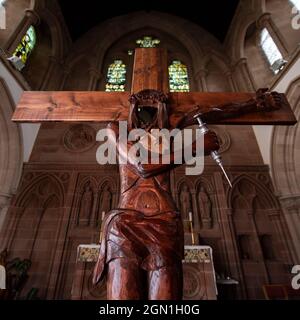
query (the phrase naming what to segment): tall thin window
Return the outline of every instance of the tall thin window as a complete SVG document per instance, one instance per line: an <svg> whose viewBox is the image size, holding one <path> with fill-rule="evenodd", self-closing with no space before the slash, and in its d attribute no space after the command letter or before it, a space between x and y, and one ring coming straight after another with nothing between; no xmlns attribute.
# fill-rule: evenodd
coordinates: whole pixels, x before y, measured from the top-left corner
<svg viewBox="0 0 300 320"><path fill-rule="evenodd" d="M116 60L111 64L109 65L107 75L106 91L110 92L113 91L125 91L126 77L126 66L123 62L122 60Z"/></svg>
<svg viewBox="0 0 300 320"><path fill-rule="evenodd" d="M174 60L169 67L169 82L170 92L189 92L189 84L187 66L183 64L182 63L182 62L178 60Z"/></svg>
<svg viewBox="0 0 300 320"><path fill-rule="evenodd" d="M297 8L299 11L300 9L300 0L289 0L291 4Z"/></svg>
<svg viewBox="0 0 300 320"><path fill-rule="evenodd" d="M36 42L36 35L35 28L32 26L30 26L26 33L23 37L21 41L12 55L21 59L24 65L25 65L27 61L35 46Z"/></svg>
<svg viewBox="0 0 300 320"><path fill-rule="evenodd" d="M261 32L261 37L260 42L262 49L264 52L268 61L271 66L275 63L274 62L280 59L283 59L282 55L273 39L270 34L266 27ZM273 71L276 73L280 70Z"/></svg>

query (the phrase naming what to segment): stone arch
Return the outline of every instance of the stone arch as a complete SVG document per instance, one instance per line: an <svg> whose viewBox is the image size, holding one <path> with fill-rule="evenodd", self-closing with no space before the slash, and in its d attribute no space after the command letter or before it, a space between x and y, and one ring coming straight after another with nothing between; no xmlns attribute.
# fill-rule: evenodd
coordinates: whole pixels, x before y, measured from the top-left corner
<svg viewBox="0 0 300 320"><path fill-rule="evenodd" d="M108 20L100 25L91 30L74 44L72 52L67 59L68 62L73 60L76 55L86 52L90 58L94 69L100 70L103 65L105 55L109 48L120 39L126 35L137 30L147 28L151 28L159 30L163 33L170 35L170 37L174 37L174 24L180 32L176 33L176 40L185 47L191 56L193 69L196 70L200 68L204 50L204 48L211 47L225 56L221 43L210 34L196 25L181 18L167 14L159 12L143 13L145 12L136 12L134 13L118 17ZM103 39L100 46L94 39L99 39L99 37ZM109 31L111 37L104 37ZM113 30L111 26L114 26Z"/></svg>
<svg viewBox="0 0 300 320"><path fill-rule="evenodd" d="M254 190L256 194L262 195L268 208L278 209L279 208L278 201L268 189L254 178L245 174L244 174L235 178L232 182L233 188L228 191L227 198L228 207L232 209L232 201L235 197L235 193L241 182L245 181L254 187ZM247 208L251 210L252 206ZM253 201L254 199L256 197L253 197Z"/></svg>
<svg viewBox="0 0 300 320"><path fill-rule="evenodd" d="M20 178L22 167L23 156L22 143L22 136L19 127L11 121L12 114L14 110L14 102L7 85L4 79L0 78L0 151L0 200L0 211L10 198L16 191Z"/></svg>
<svg viewBox="0 0 300 320"><path fill-rule="evenodd" d="M298 147L300 142L299 138L300 136L300 127L299 123L300 117L300 77L298 77L292 81L288 89L286 94L295 115L298 121L298 123L293 126L287 127L276 126L273 130L271 149L271 168L276 192L281 196L300 194L300 169L299 167L300 151Z"/></svg>
<svg viewBox="0 0 300 320"><path fill-rule="evenodd" d="M17 200L15 206L20 207L26 207L30 206L29 201L34 198L33 197L34 192L35 194L35 189L39 186L45 185L49 182L52 184L53 188L57 191L52 194L56 194L57 199L60 201L56 204L60 207L62 207L64 203L64 190L63 186L59 180L55 175L49 174L44 174L40 176L39 176L33 180L28 183L28 185L23 188L23 190ZM45 197L45 201L39 202L40 205L41 203L44 208L46 204L49 203L48 200L49 197ZM38 193L40 193L39 190Z"/></svg>
<svg viewBox="0 0 300 320"><path fill-rule="evenodd" d="M299 216L300 210L300 169L299 165L300 157L300 152L299 148L300 142L300 127L299 123L300 117L300 77L298 77L292 81L287 91L287 97L292 107L294 113L298 121L298 123L291 127L277 126L273 129L273 132L271 144L271 169L275 190L278 195L291 236L298 259L300 258L300 250L299 246L300 234L300 220Z"/></svg>

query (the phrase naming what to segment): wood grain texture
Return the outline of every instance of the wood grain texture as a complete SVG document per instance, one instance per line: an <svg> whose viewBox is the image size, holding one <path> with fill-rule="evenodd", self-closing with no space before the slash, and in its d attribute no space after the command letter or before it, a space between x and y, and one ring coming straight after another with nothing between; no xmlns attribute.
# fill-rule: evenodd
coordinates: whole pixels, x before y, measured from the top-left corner
<svg viewBox="0 0 300 320"><path fill-rule="evenodd" d="M129 101L130 94L127 92L117 92L113 93L103 92L42 92L34 92L26 91L23 95L13 116L13 121L18 122L49 122L53 121L76 122L103 122L127 120L129 111ZM202 93L193 92L189 93L169 93L169 100L170 123L173 128L186 113L193 111L198 105L204 109L210 108L231 102L244 102L253 98L256 95L252 93ZM296 123L296 119L286 99L281 109L271 112L258 112L245 115L239 115L231 119L218 121L215 123L230 124L243 124L247 125L251 124L266 125L292 125Z"/></svg>
<svg viewBox="0 0 300 320"><path fill-rule="evenodd" d="M168 74L167 53L167 49L155 48L139 48L135 50L134 70L133 75L131 94L137 93L143 90L147 89L151 89L161 91L165 93L169 92Z"/></svg>
<svg viewBox="0 0 300 320"><path fill-rule="evenodd" d="M214 93L216 92L208 93L189 92L191 93L169 93L169 111L171 128L176 126L176 125L186 113L191 112L199 107L204 110L230 103L242 103L255 98L255 93L250 93L244 92L240 93L230 92ZM297 121L289 104L283 93L282 96L284 102L279 110L268 112L255 112L242 115L237 113L237 116L225 120L209 121L210 124L218 124L255 125L294 125Z"/></svg>
<svg viewBox="0 0 300 320"><path fill-rule="evenodd" d="M44 92L39 91L35 92L28 91L23 93L21 99L13 116L12 120L18 122L46 122L55 121L74 122L78 121L83 122L102 122L123 120L127 120L129 109L129 92L71 92L67 91L53 92L48 91Z"/></svg>

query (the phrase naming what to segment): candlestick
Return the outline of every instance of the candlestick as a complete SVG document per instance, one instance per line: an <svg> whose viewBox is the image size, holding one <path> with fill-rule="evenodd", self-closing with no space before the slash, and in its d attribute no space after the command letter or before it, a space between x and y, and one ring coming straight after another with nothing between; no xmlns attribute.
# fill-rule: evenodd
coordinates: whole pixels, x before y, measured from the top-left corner
<svg viewBox="0 0 300 320"><path fill-rule="evenodd" d="M193 229L193 219L192 212L189 212L189 219L191 232L192 240L192 245L195 245L195 241Z"/></svg>

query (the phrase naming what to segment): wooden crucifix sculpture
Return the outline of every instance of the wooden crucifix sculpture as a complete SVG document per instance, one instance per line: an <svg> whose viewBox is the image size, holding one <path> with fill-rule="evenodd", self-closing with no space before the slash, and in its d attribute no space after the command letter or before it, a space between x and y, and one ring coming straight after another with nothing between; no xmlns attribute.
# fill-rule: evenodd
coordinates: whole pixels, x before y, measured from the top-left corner
<svg viewBox="0 0 300 320"><path fill-rule="evenodd" d="M153 128L166 129L183 128L197 123L195 116L200 115L202 120L209 124L249 124L290 125L295 124L296 120L284 95L260 89L257 93L201 93L195 92L185 93L169 93L168 84L167 51L159 48L140 48L135 50L135 59L131 93L127 92L25 92L13 116L13 120L19 122L39 122L52 121L75 122L109 122L112 135L118 136L118 121L128 120L128 132L139 127L149 132ZM182 277L183 235L181 218L171 195L169 180L170 170L176 166L172 161L174 154L171 154L171 164L140 164L128 159L128 163L120 165L121 193L118 207L105 216L99 259L94 270L94 283L99 282L107 273L107 299L182 299ZM219 145L215 134L209 131L205 135L204 142L205 156L218 149ZM127 145L118 144L118 152L122 154L131 146L129 142ZM117 140L112 138L111 142L117 144Z"/></svg>

